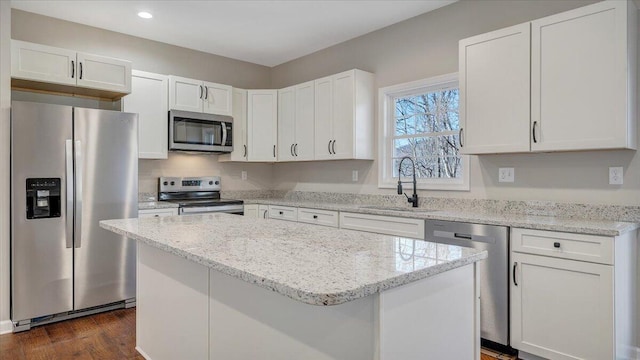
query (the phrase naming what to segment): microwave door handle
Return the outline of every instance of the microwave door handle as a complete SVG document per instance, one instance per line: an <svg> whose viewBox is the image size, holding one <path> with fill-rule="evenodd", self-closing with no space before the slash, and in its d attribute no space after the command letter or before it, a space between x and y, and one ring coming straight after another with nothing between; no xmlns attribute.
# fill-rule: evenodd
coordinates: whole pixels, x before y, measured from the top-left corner
<svg viewBox="0 0 640 360"><path fill-rule="evenodd" d="M225 146L226 145L227 133L226 123L224 122L221 123L222 127L222 139L221 146Z"/></svg>

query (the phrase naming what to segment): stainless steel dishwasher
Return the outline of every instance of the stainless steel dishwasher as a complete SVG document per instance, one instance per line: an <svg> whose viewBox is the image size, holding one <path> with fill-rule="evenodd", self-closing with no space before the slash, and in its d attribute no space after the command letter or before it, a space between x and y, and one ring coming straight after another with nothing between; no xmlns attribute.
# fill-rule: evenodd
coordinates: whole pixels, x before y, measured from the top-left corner
<svg viewBox="0 0 640 360"><path fill-rule="evenodd" d="M481 321L481 335L483 345L504 351L511 352L509 334L509 234L508 227L435 220L426 220L425 240L438 243L449 244L483 250L487 250L489 258L479 263L481 287L480 291Z"/></svg>

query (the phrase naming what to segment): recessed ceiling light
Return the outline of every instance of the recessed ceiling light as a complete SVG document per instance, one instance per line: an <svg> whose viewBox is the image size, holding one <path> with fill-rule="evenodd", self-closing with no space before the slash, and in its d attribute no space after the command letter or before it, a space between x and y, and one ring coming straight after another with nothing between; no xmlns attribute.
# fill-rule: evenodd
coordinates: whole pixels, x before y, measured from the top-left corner
<svg viewBox="0 0 640 360"><path fill-rule="evenodd" d="M151 13L147 12L146 12L142 11L144 12L140 12L139 11L138 16L145 19L151 19L153 17Z"/></svg>

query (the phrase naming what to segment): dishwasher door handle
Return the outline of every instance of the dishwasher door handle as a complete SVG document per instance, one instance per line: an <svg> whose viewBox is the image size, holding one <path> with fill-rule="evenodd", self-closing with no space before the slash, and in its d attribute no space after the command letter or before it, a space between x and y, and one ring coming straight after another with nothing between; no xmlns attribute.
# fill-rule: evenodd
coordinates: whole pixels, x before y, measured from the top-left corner
<svg viewBox="0 0 640 360"><path fill-rule="evenodd" d="M475 242L480 242L492 244L496 242L496 238L488 236L460 233L449 231L433 230L433 236L436 237L452 239L472 241Z"/></svg>

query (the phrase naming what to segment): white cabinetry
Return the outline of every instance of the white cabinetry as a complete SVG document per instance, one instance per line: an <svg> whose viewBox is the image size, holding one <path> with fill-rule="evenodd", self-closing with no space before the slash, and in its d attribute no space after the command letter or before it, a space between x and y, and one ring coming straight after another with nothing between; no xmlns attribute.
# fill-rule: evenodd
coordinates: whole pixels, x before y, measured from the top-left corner
<svg viewBox="0 0 640 360"><path fill-rule="evenodd" d="M468 154L475 154L509 152L528 152L530 148L529 139L530 101L530 24L526 23L465 39L460 41L459 50L460 71L459 82L460 100L459 104L460 124L462 135L460 152Z"/></svg>
<svg viewBox="0 0 640 360"><path fill-rule="evenodd" d="M233 95L231 86L198 80L175 76L169 76L169 101L170 109L232 116L232 101Z"/></svg>
<svg viewBox="0 0 640 360"><path fill-rule="evenodd" d="M421 219L415 219L376 215L354 213L340 212L340 228L385 234L420 239L425 239L425 222Z"/></svg>
<svg viewBox="0 0 640 360"><path fill-rule="evenodd" d="M139 114L138 128L139 142L139 158L150 159L168 159L168 122L167 118L168 106L168 77L164 75L133 70L132 75L132 93L122 99L123 107L123 111L135 113Z"/></svg>
<svg viewBox="0 0 640 360"><path fill-rule="evenodd" d="M373 113L373 103L374 99L373 88L374 79L373 74L355 69L323 78L315 81L315 160L344 159L373 159L373 130L374 126Z"/></svg>
<svg viewBox="0 0 640 360"><path fill-rule="evenodd" d="M298 209L294 207L281 206L269 205L269 213L268 217L271 219L276 219L292 221L298 221Z"/></svg>
<svg viewBox="0 0 640 360"><path fill-rule="evenodd" d="M636 338L636 328L635 311L637 283L636 268L636 238L633 232L614 237L574 234L512 228L511 237L512 250L511 259L511 345L521 351L520 358L527 359L529 354L550 359L632 359Z"/></svg>
<svg viewBox="0 0 640 360"><path fill-rule="evenodd" d="M278 161L292 161L313 160L314 156L314 81L305 83L279 90L278 95Z"/></svg>
<svg viewBox="0 0 640 360"><path fill-rule="evenodd" d="M462 152L472 154L541 151L557 151L636 148L636 131L637 11L632 1L603 1L595 4L460 41L460 112L462 124Z"/></svg>
<svg viewBox="0 0 640 360"><path fill-rule="evenodd" d="M48 46L20 41L12 40L11 56L12 60L12 71L11 75L13 79L30 81L40 83L75 86L83 88L92 89L121 94L127 94L131 92L131 62L123 60L79 52ZM43 90L69 90L61 89L44 87ZM18 85L25 86L24 82Z"/></svg>
<svg viewBox="0 0 640 360"><path fill-rule="evenodd" d="M298 208L298 222L308 223L312 224L328 226L337 228L339 224L339 216L337 211L322 210L316 209Z"/></svg>
<svg viewBox="0 0 640 360"><path fill-rule="evenodd" d="M255 204L247 204L249 205L244 205L243 214L245 217L254 218L258 218L259 205Z"/></svg>
<svg viewBox="0 0 640 360"><path fill-rule="evenodd" d="M173 216L178 215L178 209L176 208L164 208L160 209L143 209L138 211L138 218L154 217L158 217Z"/></svg>
<svg viewBox="0 0 640 360"><path fill-rule="evenodd" d="M277 159L277 117L278 113L277 90L248 90L247 98L248 104L247 121L248 143L248 161L261 162L275 162Z"/></svg>
<svg viewBox="0 0 640 360"><path fill-rule="evenodd" d="M229 154L223 154L218 157L218 162L227 162L231 161L236 162L243 162L248 160L248 137L247 130L248 126L247 121L247 90L235 88L233 88L232 114L233 118L233 151Z"/></svg>

